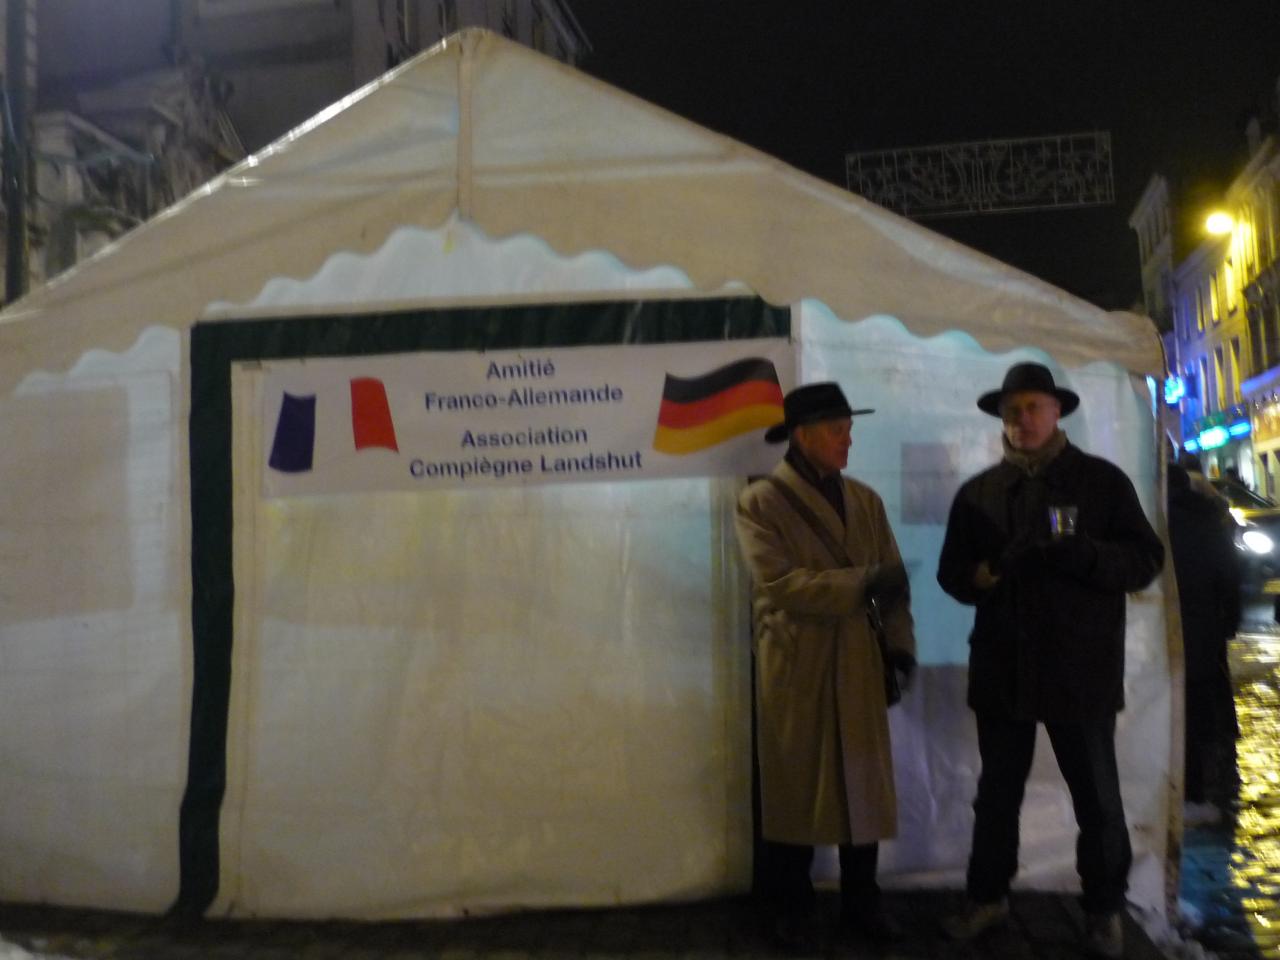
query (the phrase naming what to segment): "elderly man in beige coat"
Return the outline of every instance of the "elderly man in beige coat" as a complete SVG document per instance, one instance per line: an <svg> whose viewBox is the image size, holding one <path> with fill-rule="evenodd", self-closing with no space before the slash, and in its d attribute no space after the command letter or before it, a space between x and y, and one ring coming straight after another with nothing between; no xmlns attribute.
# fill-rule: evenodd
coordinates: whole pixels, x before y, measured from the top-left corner
<svg viewBox="0 0 1280 960"><path fill-rule="evenodd" d="M915 665L913 629L905 571L880 497L871 488L840 473L847 464L852 417L871 410L852 410L837 383L815 383L795 389L784 400L784 421L765 433L769 442L791 441L784 459L771 474L745 488L735 517L739 544L753 578L758 737L763 848L758 878L771 938L785 950L806 950L815 944L809 921L814 895L809 876L815 844L839 845L841 867L841 927L848 934L881 943L897 936L896 927L881 908L876 873L878 842L896 835L897 817L887 709L886 657L905 683ZM884 654L872 622L882 626Z"/></svg>

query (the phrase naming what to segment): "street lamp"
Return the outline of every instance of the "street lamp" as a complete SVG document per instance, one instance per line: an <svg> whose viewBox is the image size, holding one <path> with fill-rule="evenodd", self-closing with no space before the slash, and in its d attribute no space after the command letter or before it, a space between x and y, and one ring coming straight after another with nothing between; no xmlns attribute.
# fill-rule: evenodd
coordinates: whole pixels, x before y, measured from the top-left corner
<svg viewBox="0 0 1280 960"><path fill-rule="evenodd" d="M1209 214L1205 222L1205 229L1212 235L1219 236L1229 234L1234 226L1234 221L1230 214L1222 211L1215 211Z"/></svg>

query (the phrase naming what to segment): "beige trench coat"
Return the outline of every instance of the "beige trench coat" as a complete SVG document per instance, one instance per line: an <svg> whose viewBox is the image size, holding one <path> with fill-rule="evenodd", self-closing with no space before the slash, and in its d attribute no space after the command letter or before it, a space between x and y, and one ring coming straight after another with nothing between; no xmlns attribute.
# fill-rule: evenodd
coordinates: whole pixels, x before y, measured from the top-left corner
<svg viewBox="0 0 1280 960"><path fill-rule="evenodd" d="M757 680L757 736L762 798L762 830L765 840L799 844L870 843L896 835L897 815L887 711L880 653L866 616L863 586L872 565L901 561L880 497L863 483L844 477L845 526L825 499L784 461L772 473L795 491L844 546L854 566L841 568L809 525L768 481L757 481L742 491L736 516L738 542L754 580L753 609ZM913 624L907 603L900 603L885 618L890 646L915 654Z"/></svg>

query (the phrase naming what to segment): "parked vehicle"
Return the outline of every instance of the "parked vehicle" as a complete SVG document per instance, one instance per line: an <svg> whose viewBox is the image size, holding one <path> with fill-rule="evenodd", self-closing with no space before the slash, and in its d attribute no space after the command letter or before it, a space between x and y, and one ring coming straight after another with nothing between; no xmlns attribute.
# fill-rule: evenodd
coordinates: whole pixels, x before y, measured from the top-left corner
<svg viewBox="0 0 1280 960"><path fill-rule="evenodd" d="M1237 525L1235 538L1241 561L1242 589L1246 620L1274 624L1280 599L1280 505L1231 478L1220 477L1211 479L1212 484L1227 500L1231 514Z"/></svg>

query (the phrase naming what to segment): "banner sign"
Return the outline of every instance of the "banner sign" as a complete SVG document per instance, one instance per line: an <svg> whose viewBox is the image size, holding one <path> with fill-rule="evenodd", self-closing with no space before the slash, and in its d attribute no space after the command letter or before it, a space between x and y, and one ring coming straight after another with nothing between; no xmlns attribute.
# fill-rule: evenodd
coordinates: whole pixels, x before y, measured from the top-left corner
<svg viewBox="0 0 1280 960"><path fill-rule="evenodd" d="M763 473L775 466L782 451L763 442L764 429L782 420L782 396L794 383L795 358L790 340L772 338L473 352L449 351L263 362L263 495L273 497L381 490L404 490Z"/></svg>

